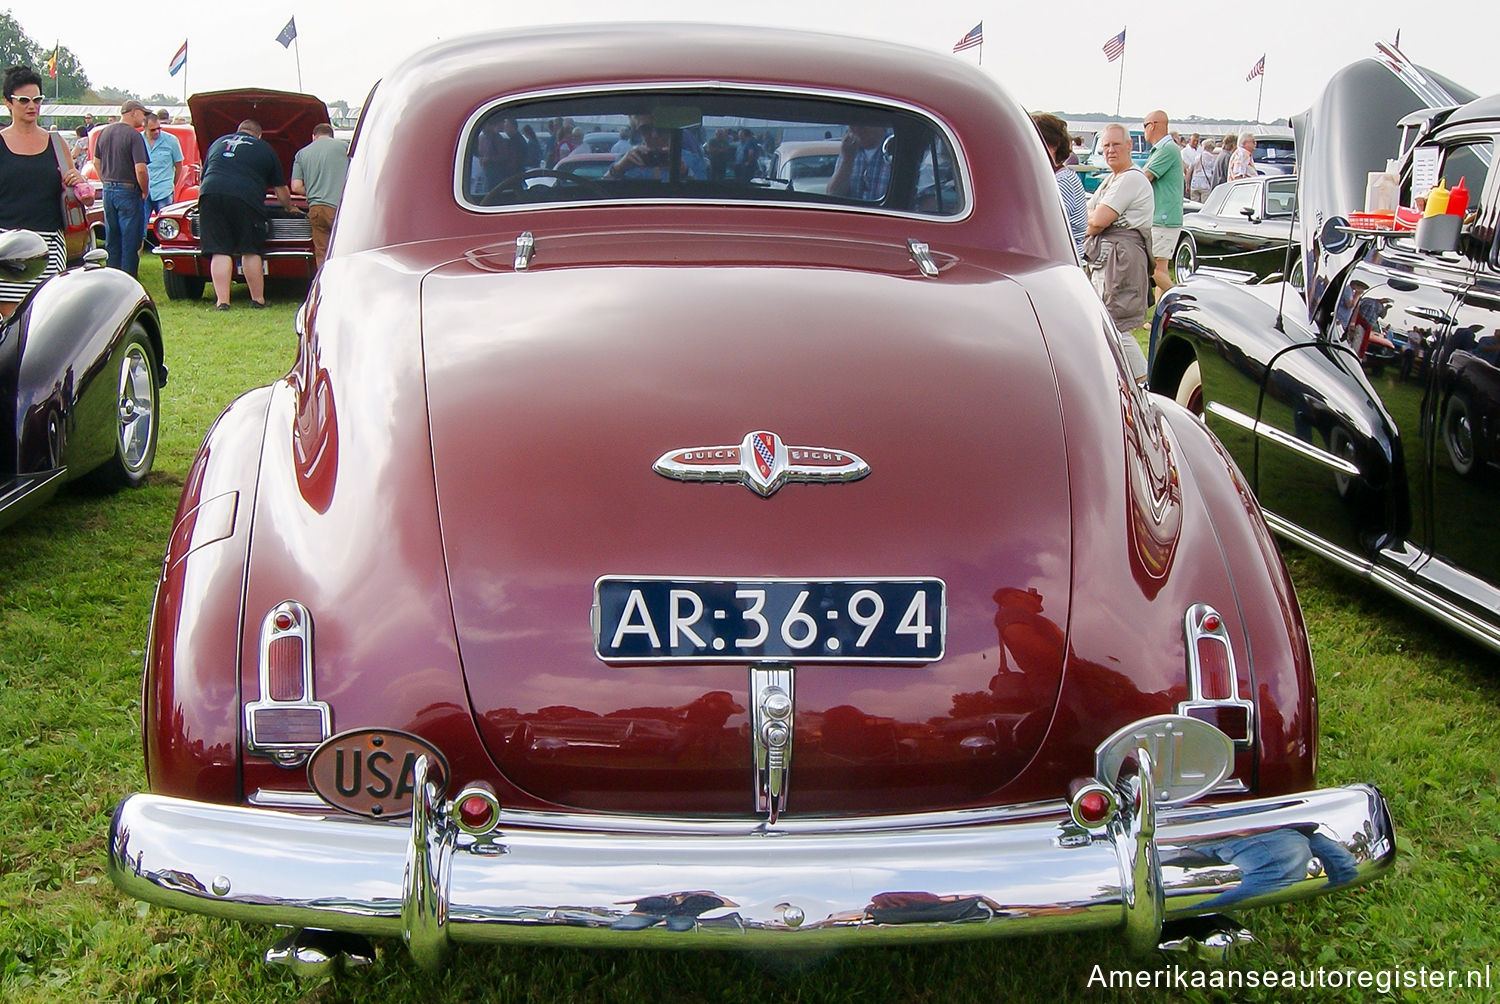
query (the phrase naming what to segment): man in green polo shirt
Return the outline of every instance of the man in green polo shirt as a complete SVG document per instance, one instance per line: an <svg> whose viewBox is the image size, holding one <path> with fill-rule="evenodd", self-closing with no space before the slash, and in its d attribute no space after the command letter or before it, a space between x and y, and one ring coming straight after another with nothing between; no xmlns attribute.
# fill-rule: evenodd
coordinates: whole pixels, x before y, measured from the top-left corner
<svg viewBox="0 0 1500 1004"><path fill-rule="evenodd" d="M1181 149L1170 135L1167 114L1159 109L1150 112L1144 119L1145 138L1153 147L1144 169L1151 184L1155 206L1152 230L1153 281L1159 293L1165 293L1172 285L1168 265L1180 233L1183 221L1182 207L1184 179Z"/></svg>
<svg viewBox="0 0 1500 1004"><path fill-rule="evenodd" d="M307 198L307 214L311 230L316 268L321 268L325 257L330 234L347 176L349 157L349 145L335 138L333 127L323 122L314 128L312 142L298 151L294 158L290 188L292 194L303 195Z"/></svg>

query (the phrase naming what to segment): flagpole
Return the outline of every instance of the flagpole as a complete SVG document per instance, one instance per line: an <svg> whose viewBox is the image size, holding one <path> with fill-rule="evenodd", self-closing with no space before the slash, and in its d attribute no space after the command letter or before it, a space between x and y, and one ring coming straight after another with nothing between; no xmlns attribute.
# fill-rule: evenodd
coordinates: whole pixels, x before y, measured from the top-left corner
<svg viewBox="0 0 1500 1004"><path fill-rule="evenodd" d="M303 91L302 77L300 67L300 43L295 36L293 42L295 53L298 77L298 87L299 93Z"/></svg>
<svg viewBox="0 0 1500 1004"><path fill-rule="evenodd" d="M1120 114L1121 104L1121 98L1123 86L1123 70L1125 63L1125 52L1122 46L1120 57L1120 62L1119 77L1117 87L1117 100L1116 117L1118 118ZM1125 29L1128 30L1128 24Z"/></svg>
<svg viewBox="0 0 1500 1004"><path fill-rule="evenodd" d="M1257 126L1260 122L1260 117L1264 83L1265 77L1265 72L1263 68L1259 75L1260 81L1257 102L1257 109L1255 119Z"/></svg>

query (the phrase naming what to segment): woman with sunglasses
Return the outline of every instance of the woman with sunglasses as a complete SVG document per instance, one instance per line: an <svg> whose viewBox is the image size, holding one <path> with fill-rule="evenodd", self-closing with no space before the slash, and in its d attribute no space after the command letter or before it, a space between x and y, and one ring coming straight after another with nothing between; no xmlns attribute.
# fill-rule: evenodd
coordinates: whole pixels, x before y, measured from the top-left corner
<svg viewBox="0 0 1500 1004"><path fill-rule="evenodd" d="M42 275L31 282L0 282L0 318L8 318L31 288L65 268L66 250L61 197L64 185L71 186L83 181L83 176L64 154L65 171L54 148L52 134L38 124L42 101L40 76L29 67L13 66L4 72L3 93L12 121L0 133L0 229L26 229L38 233L48 245L48 263Z"/></svg>

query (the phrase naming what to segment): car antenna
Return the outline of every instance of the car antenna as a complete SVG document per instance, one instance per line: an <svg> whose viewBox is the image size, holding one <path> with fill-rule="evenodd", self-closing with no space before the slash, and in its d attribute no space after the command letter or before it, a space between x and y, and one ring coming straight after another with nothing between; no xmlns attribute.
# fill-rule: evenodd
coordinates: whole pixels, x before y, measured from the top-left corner
<svg viewBox="0 0 1500 1004"><path fill-rule="evenodd" d="M1284 316L1285 293L1291 277L1293 245L1291 238L1291 231L1289 228L1278 307L1274 328L1279 333L1285 333ZM1298 207L1294 209L1293 224L1297 223L1297 217L1300 212L1300 199Z"/></svg>

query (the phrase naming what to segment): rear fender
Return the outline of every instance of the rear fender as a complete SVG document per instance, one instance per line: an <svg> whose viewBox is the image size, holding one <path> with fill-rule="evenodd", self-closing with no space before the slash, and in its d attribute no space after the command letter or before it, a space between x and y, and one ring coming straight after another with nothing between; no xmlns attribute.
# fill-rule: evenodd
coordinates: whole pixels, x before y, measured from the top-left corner
<svg viewBox="0 0 1500 1004"><path fill-rule="evenodd" d="M144 744L149 785L156 792L220 801L239 799L240 707L238 648L243 616L242 601L253 510L271 389L259 388L239 398L213 423L190 469L169 540L153 605L143 684Z"/></svg>

